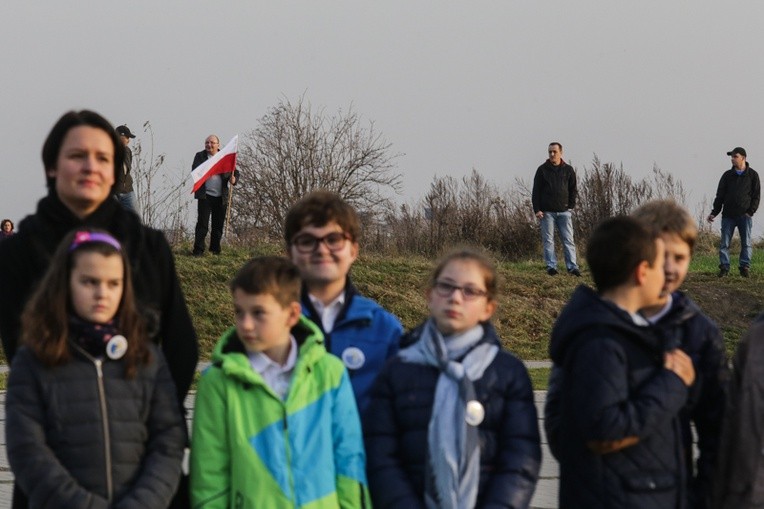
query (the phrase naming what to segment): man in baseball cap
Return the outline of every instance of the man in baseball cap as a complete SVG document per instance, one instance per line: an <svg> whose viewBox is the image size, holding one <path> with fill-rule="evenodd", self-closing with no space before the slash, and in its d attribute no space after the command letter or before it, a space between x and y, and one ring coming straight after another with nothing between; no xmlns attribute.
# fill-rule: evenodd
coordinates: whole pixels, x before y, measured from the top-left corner
<svg viewBox="0 0 764 509"><path fill-rule="evenodd" d="M124 163L122 168L116 171L114 188L116 199L126 208L138 213L135 202L131 172L132 160L132 152L128 145L131 139L135 138L135 136L126 125L121 125L116 128L116 131L119 135L120 139L124 145L125 151Z"/></svg>
<svg viewBox="0 0 764 509"><path fill-rule="evenodd" d="M712 210L707 219L711 223L717 215L722 212L719 273L719 277L728 276L730 267L729 246L736 227L740 235L741 245L741 251L739 259L739 271L741 276L749 278L752 249L751 238L752 218L758 207L760 199L760 182L758 174L748 165L746 149L740 147L736 147L726 154L731 157L732 168L724 172L719 182Z"/></svg>

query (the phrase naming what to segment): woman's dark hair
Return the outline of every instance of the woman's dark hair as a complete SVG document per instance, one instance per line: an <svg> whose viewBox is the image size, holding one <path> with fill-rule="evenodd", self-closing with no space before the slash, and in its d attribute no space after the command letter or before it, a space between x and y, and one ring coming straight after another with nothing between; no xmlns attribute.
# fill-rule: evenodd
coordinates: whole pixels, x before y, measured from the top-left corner
<svg viewBox="0 0 764 509"><path fill-rule="evenodd" d="M48 270L31 298L27 303L22 315L22 342L28 346L43 364L50 367L63 364L70 359L69 336L69 316L73 311L70 292L70 279L72 270L79 256L83 253L97 253L107 256L120 256L123 264L123 291L121 301L115 319L115 324L120 333L128 339L128 348L123 358L125 363L125 374L129 379L135 376L138 366L149 362L150 354L147 344L148 339L145 323L137 308L131 278L130 266L124 249L118 249L110 243L96 239L80 241L83 233L111 235L104 231L92 229L74 231L68 234L59 245L52 259ZM75 245L75 238L79 239Z"/></svg>
<svg viewBox="0 0 764 509"><path fill-rule="evenodd" d="M48 170L55 168L64 138L72 128L80 126L87 126L103 130L110 138L114 147L114 161L115 177L117 168L122 168L124 159L125 149L112 125L103 117L97 113L89 110L70 111L66 113L58 120L49 133L43 145L42 156L47 186L51 190L55 184L55 178L47 175Z"/></svg>
<svg viewBox="0 0 764 509"><path fill-rule="evenodd" d="M14 228L14 223L9 219L3 219L0 223L0 230L2 230L7 222L8 223L11 225L11 230L15 229Z"/></svg>

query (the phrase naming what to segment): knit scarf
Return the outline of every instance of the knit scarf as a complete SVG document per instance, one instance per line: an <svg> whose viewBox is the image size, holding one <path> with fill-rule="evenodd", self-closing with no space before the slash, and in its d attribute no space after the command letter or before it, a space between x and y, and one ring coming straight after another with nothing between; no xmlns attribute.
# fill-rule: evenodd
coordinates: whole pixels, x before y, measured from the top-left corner
<svg viewBox="0 0 764 509"><path fill-rule="evenodd" d="M74 315L70 315L69 320L69 330L70 336L74 342L85 351L94 357L98 358L102 358L105 354L106 345L111 338L118 333L114 319L105 324L98 324L84 320Z"/></svg>
<svg viewBox="0 0 764 509"><path fill-rule="evenodd" d="M420 340L399 353L403 361L437 367L441 371L437 382L432 413L428 428L428 449L425 480L425 505L431 509L458 509L475 507L480 471L480 452L478 430L477 426L469 425L466 420L467 403L476 399L473 381L479 379L500 350L494 343L479 343L484 334L481 324L461 334L444 339L431 318L425 324ZM456 360L466 353L461 362Z"/></svg>

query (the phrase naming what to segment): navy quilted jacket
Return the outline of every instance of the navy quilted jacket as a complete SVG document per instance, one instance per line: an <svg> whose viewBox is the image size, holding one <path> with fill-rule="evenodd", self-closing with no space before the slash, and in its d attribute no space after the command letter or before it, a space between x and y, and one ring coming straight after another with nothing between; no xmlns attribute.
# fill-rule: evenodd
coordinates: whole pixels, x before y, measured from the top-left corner
<svg viewBox="0 0 764 509"><path fill-rule="evenodd" d="M427 447L427 430L431 415L439 372L437 368L404 362L397 355L387 363L372 390L370 407L364 418L364 432L367 451L367 472L375 509L396 508L424 508L424 469ZM527 508L533 495L540 467L541 454L537 418L531 384L525 367L514 355L502 350L488 367L482 378L474 382L477 397L486 410L485 418L479 426L481 450L481 469L477 504L478 508ZM491 324L484 324L486 334L482 341L499 342ZM420 339L421 327L404 338L402 348Z"/></svg>
<svg viewBox="0 0 764 509"><path fill-rule="evenodd" d="M679 377L663 367L663 341L652 328L636 326L628 313L614 305L601 299L591 288L580 286L563 309L553 329L550 345L551 357L565 382L556 387L551 403L559 418L558 427L549 439L560 462L560 508L612 509L627 508L682 509L686 507L686 486L679 414L687 400L687 390ZM616 442L629 437L636 437L637 443L611 453L594 452L592 445Z"/></svg>

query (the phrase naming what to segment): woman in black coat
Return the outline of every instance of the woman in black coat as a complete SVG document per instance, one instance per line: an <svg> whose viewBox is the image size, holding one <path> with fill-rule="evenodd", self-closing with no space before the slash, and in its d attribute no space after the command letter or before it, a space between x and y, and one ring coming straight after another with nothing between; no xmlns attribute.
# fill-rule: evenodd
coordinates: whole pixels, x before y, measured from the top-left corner
<svg viewBox="0 0 764 509"><path fill-rule="evenodd" d="M139 307L156 322L151 335L164 354L181 404L190 387L198 359L197 337L176 274L173 255L163 234L142 224L138 216L120 206L113 196L115 169L122 167L124 148L111 124L94 111L69 111L56 122L43 145L42 157L49 194L37 203L37 211L20 222L18 233L0 243L0 329L0 335L7 360L11 362L19 345L21 312L48 267L55 249L64 236L74 228L96 228L108 231L124 246L131 266L132 279ZM106 132L109 141L100 145L96 140L103 139L92 134L99 131ZM76 141L73 149L62 150L66 141ZM14 507L25 507L23 503L14 503Z"/></svg>

